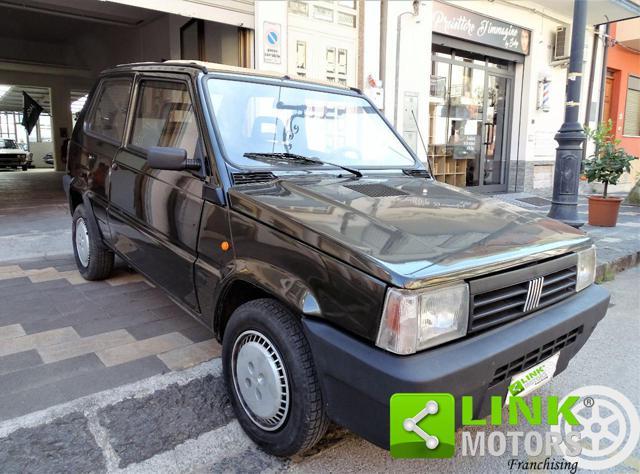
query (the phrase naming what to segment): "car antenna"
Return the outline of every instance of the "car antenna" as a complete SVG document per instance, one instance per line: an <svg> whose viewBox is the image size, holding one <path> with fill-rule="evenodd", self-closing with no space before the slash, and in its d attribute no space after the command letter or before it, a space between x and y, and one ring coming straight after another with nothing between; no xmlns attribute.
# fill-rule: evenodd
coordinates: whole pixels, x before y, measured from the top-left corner
<svg viewBox="0 0 640 474"><path fill-rule="evenodd" d="M431 164L428 157L429 156L427 148L422 135L413 109L412 108L411 112L416 128L417 131L424 150L427 162L427 166L429 173L432 177L434 176L431 168Z"/></svg>

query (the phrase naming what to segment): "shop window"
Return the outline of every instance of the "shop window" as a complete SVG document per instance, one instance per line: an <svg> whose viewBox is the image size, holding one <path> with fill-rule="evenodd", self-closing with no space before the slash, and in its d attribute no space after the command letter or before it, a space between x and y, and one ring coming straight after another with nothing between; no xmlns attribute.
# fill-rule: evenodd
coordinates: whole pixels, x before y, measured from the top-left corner
<svg viewBox="0 0 640 474"><path fill-rule="evenodd" d="M288 3L288 8L289 12L306 16L308 16L308 12L309 6L307 3L297 0L290 0Z"/></svg>
<svg viewBox="0 0 640 474"><path fill-rule="evenodd" d="M626 100L624 122L623 135L628 136L640 136L640 77L632 76L628 76L628 86Z"/></svg>
<svg viewBox="0 0 640 474"><path fill-rule="evenodd" d="M313 13L314 18L320 20L329 22L333 22L334 18L334 10L320 6L314 6Z"/></svg>
<svg viewBox="0 0 640 474"><path fill-rule="evenodd" d="M189 158L194 158L199 138L198 128L187 86L183 83L159 81L143 81L140 87L139 99L136 111L130 143L137 148L146 149L154 146L184 148Z"/></svg>
<svg viewBox="0 0 640 474"><path fill-rule="evenodd" d="M125 122L131 87L131 80L127 78L121 79L110 79L103 82L99 98L93 109L87 126L90 131L108 138L119 142L122 138ZM51 136L50 123L46 124L41 115L39 123L40 137L40 141L46 141L46 135Z"/></svg>

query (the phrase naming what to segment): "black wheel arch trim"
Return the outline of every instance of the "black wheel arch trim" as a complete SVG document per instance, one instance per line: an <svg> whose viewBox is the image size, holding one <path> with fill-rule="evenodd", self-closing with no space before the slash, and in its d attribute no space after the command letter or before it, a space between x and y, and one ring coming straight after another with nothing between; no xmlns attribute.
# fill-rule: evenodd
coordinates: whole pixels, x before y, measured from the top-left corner
<svg viewBox="0 0 640 474"><path fill-rule="evenodd" d="M257 260L236 260L234 267L221 281L216 292L213 320L213 330L217 337L221 340L223 330L222 311L228 295L234 284L243 283L251 285L282 303L300 317L304 316L321 317L322 313L320 301L311 289L300 279L288 271ZM286 287L283 282L290 282Z"/></svg>

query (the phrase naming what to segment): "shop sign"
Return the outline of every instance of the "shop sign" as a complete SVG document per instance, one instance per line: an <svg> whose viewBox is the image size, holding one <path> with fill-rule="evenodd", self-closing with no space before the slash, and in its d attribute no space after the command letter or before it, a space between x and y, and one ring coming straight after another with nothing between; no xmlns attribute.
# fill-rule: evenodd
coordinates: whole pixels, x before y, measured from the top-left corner
<svg viewBox="0 0 640 474"><path fill-rule="evenodd" d="M484 16L468 10L433 1L432 26L433 32L471 41L523 54L529 54L531 31L494 18Z"/></svg>
<svg viewBox="0 0 640 474"><path fill-rule="evenodd" d="M263 45L264 63L281 64L281 25L277 23L264 22L263 35Z"/></svg>

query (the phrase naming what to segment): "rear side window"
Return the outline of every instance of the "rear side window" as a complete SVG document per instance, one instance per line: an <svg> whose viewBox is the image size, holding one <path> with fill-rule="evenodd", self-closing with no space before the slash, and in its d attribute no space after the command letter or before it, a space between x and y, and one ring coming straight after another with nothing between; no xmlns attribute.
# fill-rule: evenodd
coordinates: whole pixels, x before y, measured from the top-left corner
<svg viewBox="0 0 640 474"><path fill-rule="evenodd" d="M132 83L131 78L118 78L116 79L106 79L101 85L97 101L90 114L87 124L87 129L94 133L113 140L120 142L123 135Z"/></svg>
<svg viewBox="0 0 640 474"><path fill-rule="evenodd" d="M189 158L199 158L199 133L191 99L186 84L178 82L144 80L140 83L139 98L131 136L130 144L139 148L146 149L154 146L184 148Z"/></svg>

